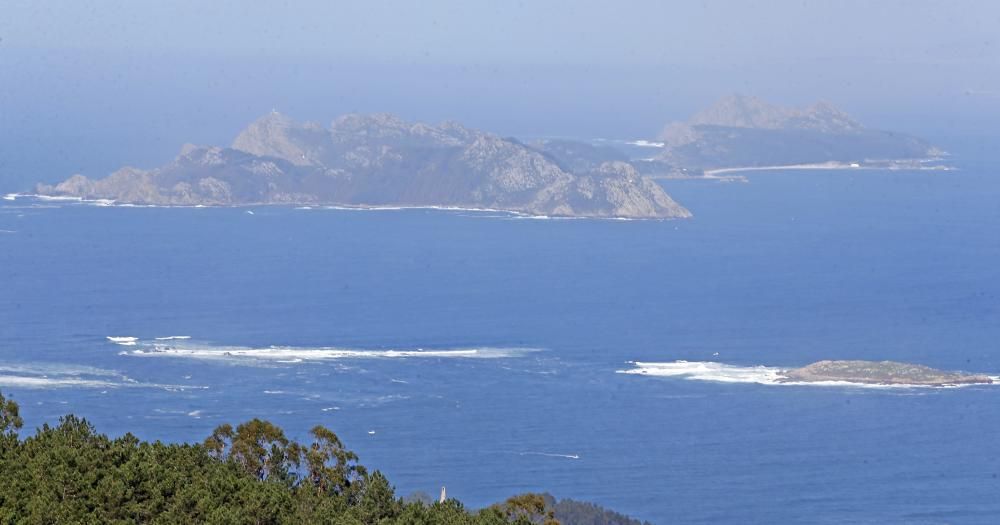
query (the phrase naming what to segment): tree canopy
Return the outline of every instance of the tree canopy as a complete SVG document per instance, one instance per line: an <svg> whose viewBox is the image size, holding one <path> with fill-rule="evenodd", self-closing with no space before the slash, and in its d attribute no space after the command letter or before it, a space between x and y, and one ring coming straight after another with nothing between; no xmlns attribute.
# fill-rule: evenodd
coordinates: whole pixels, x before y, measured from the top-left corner
<svg viewBox="0 0 1000 525"><path fill-rule="evenodd" d="M475 512L453 498L438 503L425 494L399 499L389 480L379 470L368 471L332 430L318 425L310 430L310 443L298 443L288 438L280 427L258 418L237 425L221 424L201 444L170 444L142 441L130 433L114 439L98 433L87 420L67 414L54 427L46 424L24 440L18 435L23 426L18 404L0 394L0 525L48 523L267 524L410 525L631 525L649 525L589 503L554 499L550 494L521 494Z"/></svg>
<svg viewBox="0 0 1000 525"><path fill-rule="evenodd" d="M32 435L22 439L18 434L23 424L17 403L0 395L0 523L156 523L283 524L288 523L361 525L428 524L463 525L557 525L546 502L540 495L528 494L473 512L454 499L431 503L398 499L390 482L381 472L367 470L332 430L318 425L311 430L312 443L302 444L289 439L281 428L261 419L218 427L202 444L172 444L142 441L130 433L114 439L99 433L87 420L71 415L63 416L55 427L45 424Z"/></svg>

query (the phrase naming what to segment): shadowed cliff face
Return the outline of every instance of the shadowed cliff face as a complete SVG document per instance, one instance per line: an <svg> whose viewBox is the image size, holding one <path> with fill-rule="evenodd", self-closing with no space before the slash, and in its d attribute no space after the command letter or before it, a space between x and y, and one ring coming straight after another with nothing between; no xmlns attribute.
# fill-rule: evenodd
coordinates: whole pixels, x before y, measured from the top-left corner
<svg viewBox="0 0 1000 525"><path fill-rule="evenodd" d="M773 105L755 97L735 95L723 99L684 122L669 123L659 135L665 146L660 159L675 166L706 169L732 167L774 166L834 161L847 162L862 162L868 160L897 160L920 159L937 156L943 153L921 139L898 133L868 129L850 116L828 103L820 102L805 108L792 108Z"/></svg>
<svg viewBox="0 0 1000 525"><path fill-rule="evenodd" d="M563 151L560 161L542 149L448 122L436 126L407 122L390 114L348 115L335 119L329 128L313 123L298 123L276 112L256 120L238 135L231 148L185 146L173 162L154 170L122 169L99 181L76 175L55 186L39 186L39 193L132 203L168 205L313 204L372 206L445 206L494 209L538 215L631 218L689 218L689 212L671 199L660 186L638 174L629 163L618 160L595 162L593 158L580 161Z"/></svg>

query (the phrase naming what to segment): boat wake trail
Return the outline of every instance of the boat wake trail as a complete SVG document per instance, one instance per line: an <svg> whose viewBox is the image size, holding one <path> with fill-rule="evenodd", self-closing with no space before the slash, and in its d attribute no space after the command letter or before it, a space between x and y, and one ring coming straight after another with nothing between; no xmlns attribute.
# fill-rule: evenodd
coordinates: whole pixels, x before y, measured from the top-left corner
<svg viewBox="0 0 1000 525"><path fill-rule="evenodd" d="M518 454L522 456L539 456L555 458L572 459L577 460L581 457L577 454L560 454L556 453L534 452L519 452Z"/></svg>

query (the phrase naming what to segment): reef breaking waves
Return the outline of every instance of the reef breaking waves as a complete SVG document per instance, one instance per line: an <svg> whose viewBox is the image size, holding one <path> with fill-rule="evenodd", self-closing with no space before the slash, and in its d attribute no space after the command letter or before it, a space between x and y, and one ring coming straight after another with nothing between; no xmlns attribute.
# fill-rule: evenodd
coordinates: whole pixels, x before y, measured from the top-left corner
<svg viewBox="0 0 1000 525"><path fill-rule="evenodd" d="M883 384L841 381L792 381L787 379L785 373L790 369L765 366L743 366L714 362L692 362L680 360L671 362L631 362L633 369L620 370L616 373L662 377L673 377L690 380L726 383L744 383L779 386L830 386L868 388L955 388L968 385L951 385L935 386L908 384Z"/></svg>
<svg viewBox="0 0 1000 525"><path fill-rule="evenodd" d="M30 363L26 364L0 364L0 386L7 388L36 389L76 388L82 389L147 388L163 389L174 391L181 391L193 389L201 389L205 387L186 385L169 385L139 382L115 371L83 366L47 363Z"/></svg>
<svg viewBox="0 0 1000 525"><path fill-rule="evenodd" d="M146 342L132 337L108 337L109 341L121 346L132 347L120 353L121 355L143 357L160 357L258 362L293 363L317 361L352 359L417 358L439 358L493 359L517 357L540 350L533 348L509 348L487 347L436 349L363 349L328 347L296 347L278 346L260 347L220 346L195 342L177 337L171 339L157 338Z"/></svg>

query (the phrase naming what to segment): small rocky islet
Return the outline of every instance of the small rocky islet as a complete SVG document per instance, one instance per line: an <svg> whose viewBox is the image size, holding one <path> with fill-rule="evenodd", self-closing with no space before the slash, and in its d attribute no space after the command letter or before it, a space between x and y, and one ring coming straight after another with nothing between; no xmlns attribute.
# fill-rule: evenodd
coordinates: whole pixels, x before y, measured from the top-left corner
<svg viewBox="0 0 1000 525"><path fill-rule="evenodd" d="M836 381L876 385L921 386L930 386L937 387L978 384L992 384L996 381L988 375L953 371L944 371L921 365L908 363L888 361L840 360L823 360L803 367L786 370L781 375L780 382L825 382Z"/></svg>

